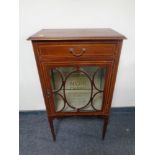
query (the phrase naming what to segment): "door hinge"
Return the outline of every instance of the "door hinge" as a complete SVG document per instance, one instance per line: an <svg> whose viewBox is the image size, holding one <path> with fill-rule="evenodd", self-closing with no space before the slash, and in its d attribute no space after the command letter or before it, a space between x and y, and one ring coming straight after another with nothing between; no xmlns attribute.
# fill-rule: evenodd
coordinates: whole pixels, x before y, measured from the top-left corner
<svg viewBox="0 0 155 155"><path fill-rule="evenodd" d="M51 96L51 92L50 89L47 89L47 94L46 92L48 98L49 97Z"/></svg>

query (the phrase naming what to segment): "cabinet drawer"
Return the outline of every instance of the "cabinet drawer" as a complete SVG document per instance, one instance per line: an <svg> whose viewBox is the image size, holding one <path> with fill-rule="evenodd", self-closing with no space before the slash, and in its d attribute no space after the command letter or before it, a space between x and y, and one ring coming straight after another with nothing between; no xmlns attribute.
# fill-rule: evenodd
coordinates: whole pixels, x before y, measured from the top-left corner
<svg viewBox="0 0 155 155"><path fill-rule="evenodd" d="M38 52L39 52L39 56L43 57L58 58L84 58L93 57L110 56L114 56L116 50L117 44L113 43L105 43L103 44L99 43L91 44L87 43L77 44L60 44L46 43L42 44L40 43L38 47L39 47Z"/></svg>

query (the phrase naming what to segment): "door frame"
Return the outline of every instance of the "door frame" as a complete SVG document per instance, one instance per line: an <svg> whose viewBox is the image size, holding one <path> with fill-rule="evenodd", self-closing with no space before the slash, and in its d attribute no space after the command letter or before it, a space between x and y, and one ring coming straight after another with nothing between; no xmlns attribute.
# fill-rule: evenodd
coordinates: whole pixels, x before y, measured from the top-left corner
<svg viewBox="0 0 155 155"><path fill-rule="evenodd" d="M103 98L102 108L101 111L97 111L83 112L56 112L55 109L54 104L54 100L53 98L54 94L53 92L49 92L51 93L50 97L46 97L48 98L48 104L50 108L51 106L50 111L51 111L50 113L52 117L72 116L88 116L97 115L102 116L107 115L103 112L108 108L109 102L108 104L109 99L108 99L110 95L110 89L111 81L113 70L114 61L112 60L93 61L88 60L90 61L73 61L55 62L47 61L41 62L41 67L43 71L44 72L42 72L45 83L45 87L46 89L45 91L47 95L47 90L52 90L52 87L50 82L49 69L55 68L58 67L69 67L86 66L94 66L105 67L107 68L106 72L106 76L103 95L104 100Z"/></svg>

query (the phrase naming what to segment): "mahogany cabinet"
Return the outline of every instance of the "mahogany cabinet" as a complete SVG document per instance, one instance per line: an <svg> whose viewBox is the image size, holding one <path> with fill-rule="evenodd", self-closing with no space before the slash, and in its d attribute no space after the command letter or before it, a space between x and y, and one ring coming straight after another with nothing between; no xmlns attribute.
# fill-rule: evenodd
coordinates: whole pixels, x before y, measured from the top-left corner
<svg viewBox="0 0 155 155"><path fill-rule="evenodd" d="M56 138L53 123L53 119L58 117L73 116L98 116L102 117L104 121L102 133L103 139L107 128L111 105L114 88L121 50L123 39L127 39L123 35L111 29L44 29L29 37L32 42L33 47L42 89L43 94L47 112L48 118L49 123L54 141Z"/></svg>

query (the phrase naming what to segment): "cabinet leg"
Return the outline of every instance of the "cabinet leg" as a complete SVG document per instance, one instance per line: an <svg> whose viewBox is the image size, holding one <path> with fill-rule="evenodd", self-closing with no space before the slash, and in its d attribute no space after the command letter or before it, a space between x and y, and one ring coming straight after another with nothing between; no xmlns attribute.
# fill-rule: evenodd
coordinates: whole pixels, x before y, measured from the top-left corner
<svg viewBox="0 0 155 155"><path fill-rule="evenodd" d="M51 132L53 137L53 141L56 141L56 137L54 129L53 120L53 118L52 117L48 117L48 120Z"/></svg>
<svg viewBox="0 0 155 155"><path fill-rule="evenodd" d="M104 120L103 126L102 137L104 140L105 136L106 133L109 120L108 116L107 118L102 119Z"/></svg>

